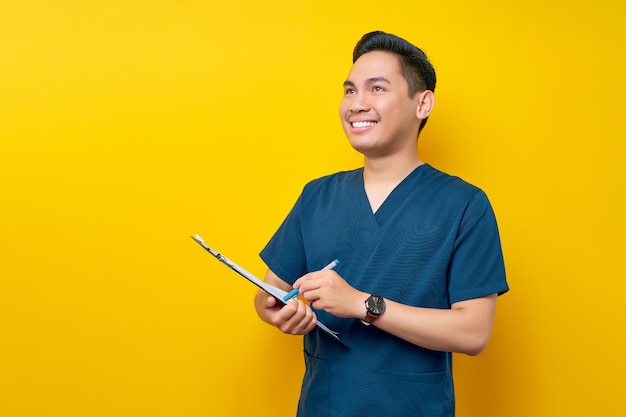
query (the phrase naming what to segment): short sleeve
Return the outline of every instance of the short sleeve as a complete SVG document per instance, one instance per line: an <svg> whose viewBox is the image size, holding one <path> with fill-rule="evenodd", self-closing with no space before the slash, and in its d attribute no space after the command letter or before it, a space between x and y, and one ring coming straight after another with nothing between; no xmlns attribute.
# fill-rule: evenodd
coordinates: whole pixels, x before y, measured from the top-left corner
<svg viewBox="0 0 626 417"><path fill-rule="evenodd" d="M492 207L485 193L478 190L469 201L463 214L454 247L448 272L448 280L450 304L460 301L481 297L496 293L500 295L508 291L509 287L506 280L503 256L497 223Z"/></svg>
<svg viewBox="0 0 626 417"><path fill-rule="evenodd" d="M292 284L298 278L306 273L306 259L302 235L301 221L303 196L301 195L281 225L261 252L260 256L270 270L287 283Z"/></svg>

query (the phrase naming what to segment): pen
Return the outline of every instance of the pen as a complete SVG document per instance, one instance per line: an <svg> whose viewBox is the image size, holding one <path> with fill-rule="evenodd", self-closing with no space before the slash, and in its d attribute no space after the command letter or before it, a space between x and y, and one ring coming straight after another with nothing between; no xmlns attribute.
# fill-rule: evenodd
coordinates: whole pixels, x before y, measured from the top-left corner
<svg viewBox="0 0 626 417"><path fill-rule="evenodd" d="M293 298L297 297L299 294L299 289L295 288L283 297L283 301L286 302ZM337 266L339 264L339 260L336 259L330 263L321 270L330 270Z"/></svg>

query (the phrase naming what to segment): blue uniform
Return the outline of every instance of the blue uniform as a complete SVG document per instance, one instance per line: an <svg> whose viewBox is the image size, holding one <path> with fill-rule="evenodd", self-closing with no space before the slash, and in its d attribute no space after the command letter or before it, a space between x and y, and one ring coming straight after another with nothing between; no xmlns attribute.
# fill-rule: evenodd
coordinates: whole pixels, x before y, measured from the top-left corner
<svg viewBox="0 0 626 417"><path fill-rule="evenodd" d="M457 178L441 172L428 165L421 165L402 181L391 193L377 211L373 213L365 192L362 169L338 173L315 180L307 184L292 210L262 252L261 257L273 272L290 284L302 275L322 268L335 258L341 262L334 270L355 288L407 305L432 308L448 309L455 302L508 291L497 224L489 201L481 190ZM419 347L371 326L365 326L357 319L338 318L316 309L318 319L337 332L350 348L345 347L318 329L304 336L305 371L298 411L298 417L373 416L408 416L449 417L454 415L454 394L450 353L433 351Z"/></svg>

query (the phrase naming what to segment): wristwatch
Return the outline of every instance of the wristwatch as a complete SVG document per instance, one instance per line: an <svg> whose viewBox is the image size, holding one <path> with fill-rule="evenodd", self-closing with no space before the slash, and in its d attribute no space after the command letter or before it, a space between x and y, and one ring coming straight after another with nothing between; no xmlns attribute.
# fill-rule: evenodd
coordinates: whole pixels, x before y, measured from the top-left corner
<svg viewBox="0 0 626 417"><path fill-rule="evenodd" d="M369 326L377 319L378 319L380 315L384 313L386 307L385 302L383 298L377 295L372 294L365 300L366 312L366 316L360 321L364 324Z"/></svg>

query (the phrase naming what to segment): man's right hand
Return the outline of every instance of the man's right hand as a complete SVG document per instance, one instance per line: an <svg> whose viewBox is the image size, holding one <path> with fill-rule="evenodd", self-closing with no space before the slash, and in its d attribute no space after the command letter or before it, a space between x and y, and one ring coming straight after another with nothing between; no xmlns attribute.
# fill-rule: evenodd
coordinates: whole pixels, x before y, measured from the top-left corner
<svg viewBox="0 0 626 417"><path fill-rule="evenodd" d="M269 322L278 328L283 332L288 334L301 335L308 333L317 325L317 319L315 314L310 307L310 306L300 299L296 298L290 300L283 306L272 296L267 295L263 303L264 310Z"/></svg>

